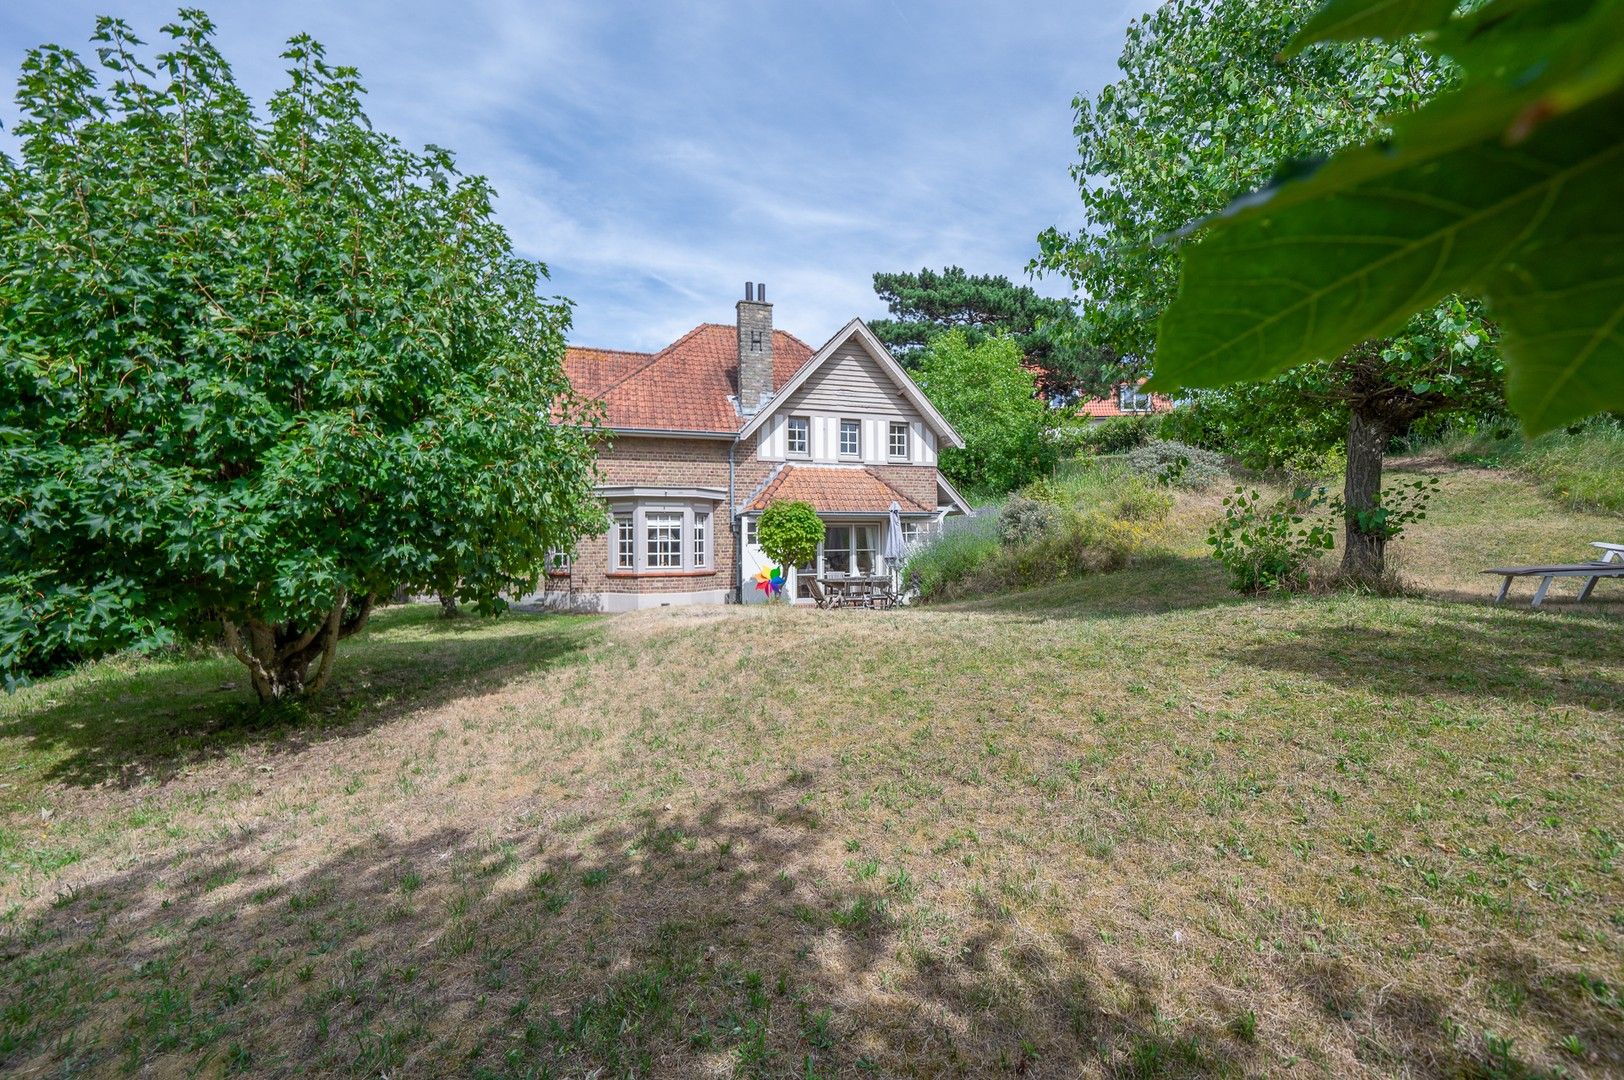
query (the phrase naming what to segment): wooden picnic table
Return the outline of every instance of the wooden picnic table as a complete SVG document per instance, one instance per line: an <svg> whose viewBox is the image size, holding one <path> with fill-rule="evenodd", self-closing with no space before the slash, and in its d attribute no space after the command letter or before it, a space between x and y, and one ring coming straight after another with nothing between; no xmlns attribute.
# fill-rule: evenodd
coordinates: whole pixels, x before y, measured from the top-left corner
<svg viewBox="0 0 1624 1080"><path fill-rule="evenodd" d="M866 575L851 575L833 574L819 577L817 582L829 592L840 596L842 605L854 605L873 606L878 602L887 607L894 598L891 589L891 579L889 575L880 574Z"/></svg>

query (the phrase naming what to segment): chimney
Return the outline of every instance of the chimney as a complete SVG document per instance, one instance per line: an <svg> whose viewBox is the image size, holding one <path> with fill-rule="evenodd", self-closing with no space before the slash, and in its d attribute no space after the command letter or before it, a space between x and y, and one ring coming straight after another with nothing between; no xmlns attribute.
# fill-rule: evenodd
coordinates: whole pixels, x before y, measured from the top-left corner
<svg viewBox="0 0 1624 1080"><path fill-rule="evenodd" d="M766 285L746 282L745 298L737 303L738 385L738 400L741 414L753 416L774 393L773 337L772 306L766 299Z"/></svg>

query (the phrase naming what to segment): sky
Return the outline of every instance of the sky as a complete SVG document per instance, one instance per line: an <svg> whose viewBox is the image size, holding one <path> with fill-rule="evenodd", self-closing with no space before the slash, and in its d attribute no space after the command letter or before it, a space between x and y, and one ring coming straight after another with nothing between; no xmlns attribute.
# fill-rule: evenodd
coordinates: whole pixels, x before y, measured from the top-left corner
<svg viewBox="0 0 1624 1080"><path fill-rule="evenodd" d="M655 350L701 322L730 322L746 281L766 282L777 325L817 346L851 317L886 314L871 285L873 272L953 265L1023 281L1041 228L1079 225L1071 99L1112 82L1126 27L1152 0L928 2L924 0L700 2L453 0L381 3L338 0L189 0L207 9L240 83L261 105L283 82L282 43L304 30L326 45L328 61L359 67L373 124L415 147L429 142L454 150L462 170L489 176L498 193L497 212L520 252L549 265L554 290L576 302L572 344ZM0 66L13 84L26 49L48 41L94 55L88 40L97 14L118 14L150 43L180 5L146 0L5 0L0 3ZM16 115L9 91L0 97L0 121L9 129ZM1048 295L1066 295L1063 281L1035 282Z"/></svg>

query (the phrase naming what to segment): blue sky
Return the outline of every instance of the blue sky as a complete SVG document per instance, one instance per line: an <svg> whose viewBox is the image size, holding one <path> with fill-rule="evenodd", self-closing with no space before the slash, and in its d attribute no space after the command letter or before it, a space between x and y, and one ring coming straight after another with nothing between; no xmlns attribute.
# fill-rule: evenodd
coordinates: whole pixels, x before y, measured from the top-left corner
<svg viewBox="0 0 1624 1080"><path fill-rule="evenodd" d="M745 280L767 281L777 324L817 344L852 315L883 315L869 278L874 271L957 264L1022 280L1040 228L1078 223L1070 100L1111 82L1126 25L1153 0L1033 3L818 2L693 3L341 2L334 0L216 0L205 3L239 79L259 103L282 83L281 43L303 29L325 43L330 60L360 67L374 122L412 145L433 142L455 150L464 170L489 175L499 193L498 213L523 253L548 262L557 291L576 300L574 343L656 349L700 321L729 321ZM120 14L149 42L178 5L144 0L24 0L0 6L0 62L12 83L24 50L46 40L91 52L88 41L96 13ZM0 112L8 127L15 114L7 91Z"/></svg>

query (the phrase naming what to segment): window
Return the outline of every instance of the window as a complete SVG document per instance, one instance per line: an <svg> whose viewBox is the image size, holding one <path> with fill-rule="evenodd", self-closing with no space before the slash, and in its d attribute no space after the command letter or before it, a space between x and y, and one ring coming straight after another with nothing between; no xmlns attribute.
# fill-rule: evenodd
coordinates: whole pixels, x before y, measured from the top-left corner
<svg viewBox="0 0 1624 1080"><path fill-rule="evenodd" d="M548 551L546 558L547 573L552 574L568 574L571 569L571 555L567 552L556 550Z"/></svg>
<svg viewBox="0 0 1624 1080"><path fill-rule="evenodd" d="M904 422L893 421L889 423L888 436L888 456L893 459L906 460L910 458L910 428L908 423Z"/></svg>
<svg viewBox="0 0 1624 1080"><path fill-rule="evenodd" d="M1126 413L1147 413L1152 411L1152 404L1151 395L1140 391L1137 386L1124 386L1119 391L1119 410Z"/></svg>
<svg viewBox="0 0 1624 1080"><path fill-rule="evenodd" d="M680 569L682 565L682 543L683 517L682 513L652 512L645 515L646 548L645 566L650 569Z"/></svg>
<svg viewBox="0 0 1624 1080"><path fill-rule="evenodd" d="M707 537L710 519L710 515L696 513L693 518L692 541L691 555L693 568L703 568L707 566L708 551L707 546Z"/></svg>
<svg viewBox="0 0 1624 1080"><path fill-rule="evenodd" d="M635 568L635 531L633 515L629 513L620 513L615 515L616 533L616 546L615 565L617 569L630 570Z"/></svg>
<svg viewBox="0 0 1624 1080"><path fill-rule="evenodd" d="M810 456L810 420L805 417L790 417L787 422L786 431L786 450L789 455Z"/></svg>
<svg viewBox="0 0 1624 1080"><path fill-rule="evenodd" d="M758 541L757 534L757 518L745 518L743 530L743 539L745 547L752 547L757 546Z"/></svg>
<svg viewBox="0 0 1624 1080"><path fill-rule="evenodd" d="M852 457L861 457L861 422L854 419L842 419L840 423L839 436L839 452L841 456Z"/></svg>
<svg viewBox="0 0 1624 1080"><path fill-rule="evenodd" d="M927 522L904 520L902 524L902 537L905 545L910 546L918 543L926 537Z"/></svg>

